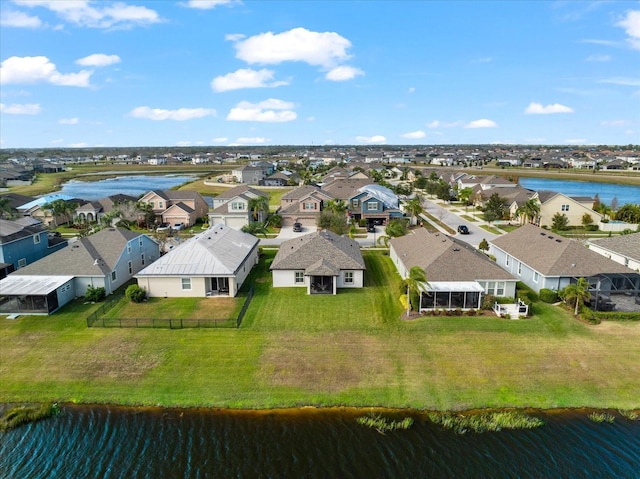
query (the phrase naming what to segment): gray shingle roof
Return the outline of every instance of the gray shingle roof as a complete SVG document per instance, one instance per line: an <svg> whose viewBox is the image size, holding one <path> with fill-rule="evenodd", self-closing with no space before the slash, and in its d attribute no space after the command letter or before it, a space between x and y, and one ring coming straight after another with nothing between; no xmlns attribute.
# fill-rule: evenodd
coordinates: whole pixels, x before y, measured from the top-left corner
<svg viewBox="0 0 640 479"><path fill-rule="evenodd" d="M14 220L8 220L0 219L0 244L4 244L42 232L46 230L43 224L37 220L29 217L25 217Z"/></svg>
<svg viewBox="0 0 640 479"><path fill-rule="evenodd" d="M315 191L319 191L319 187L312 185L303 185L283 195L281 199L287 201L298 200L306 196L310 193Z"/></svg>
<svg viewBox="0 0 640 479"><path fill-rule="evenodd" d="M207 230L191 238L139 272L135 277L148 276L229 276L234 275L257 244L259 240L252 235L238 231L221 224L216 224Z"/></svg>
<svg viewBox="0 0 640 479"><path fill-rule="evenodd" d="M226 199L231 199L242 194L249 192L255 196L259 196L268 197L268 195L262 191L252 188L246 185L239 185L225 191L217 196L216 197L217 200Z"/></svg>
<svg viewBox="0 0 640 479"><path fill-rule="evenodd" d="M560 276L585 277L609 273L633 273L633 270L589 250L576 241L562 237L531 224L526 224L507 234L494 239L490 242L516 259L526 264L545 276Z"/></svg>
<svg viewBox="0 0 640 479"><path fill-rule="evenodd" d="M514 280L515 278L482 253L476 250L465 243L455 240L441 233L430 234L427 230L419 228L407 235L392 239L390 244L408 269L417 265L425 270L428 281L465 281L488 280Z"/></svg>
<svg viewBox="0 0 640 479"><path fill-rule="evenodd" d="M338 270L362 270L366 269L358 243L350 238L339 236L329 231L319 231L286 241L281 245L271 265L271 270L305 270L311 267L320 267L319 261L324 261L323 267L332 267Z"/></svg>
<svg viewBox="0 0 640 479"><path fill-rule="evenodd" d="M80 239L66 247L18 270L20 275L58 275L87 276L106 275L114 268L128 242L142 234L129 230L114 228L106 228L93 235Z"/></svg>
<svg viewBox="0 0 640 479"><path fill-rule="evenodd" d="M640 232L631 234L615 236L604 238L592 239L587 242L592 243L598 246L613 252L635 260L640 261Z"/></svg>

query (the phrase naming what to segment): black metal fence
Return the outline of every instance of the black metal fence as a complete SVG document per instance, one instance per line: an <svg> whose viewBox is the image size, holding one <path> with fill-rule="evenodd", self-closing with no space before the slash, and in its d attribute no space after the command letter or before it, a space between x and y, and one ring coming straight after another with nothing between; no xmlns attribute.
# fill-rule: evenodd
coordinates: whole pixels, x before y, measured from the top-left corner
<svg viewBox="0 0 640 479"><path fill-rule="evenodd" d="M254 293L254 289L252 285L236 318L196 319L185 318L177 319L143 318L112 318L106 317L106 313L116 305L123 298L113 299L106 302L87 318L87 327L118 328L153 328L174 329L197 328L239 328L249 306Z"/></svg>

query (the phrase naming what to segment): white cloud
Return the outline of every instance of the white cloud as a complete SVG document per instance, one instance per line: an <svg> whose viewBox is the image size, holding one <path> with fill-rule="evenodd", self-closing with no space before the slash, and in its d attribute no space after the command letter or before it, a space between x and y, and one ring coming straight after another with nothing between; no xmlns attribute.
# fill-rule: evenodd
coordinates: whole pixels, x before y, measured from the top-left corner
<svg viewBox="0 0 640 479"><path fill-rule="evenodd" d="M72 148L86 148L90 146L88 143L84 142L79 142L81 143L72 143L67 145L67 147Z"/></svg>
<svg viewBox="0 0 640 479"><path fill-rule="evenodd" d="M53 140L52 139L51 144L60 144L64 142L64 140L62 139L55 139L57 140Z"/></svg>
<svg viewBox="0 0 640 479"><path fill-rule="evenodd" d="M600 122L601 126L612 127L621 127L625 126L629 123L628 122L624 120L615 120L611 121L602 121Z"/></svg>
<svg viewBox="0 0 640 479"><path fill-rule="evenodd" d="M597 83L604 83L620 85L627 86L640 86L640 79L625 78L621 77L616 77L618 78L613 78L601 80Z"/></svg>
<svg viewBox="0 0 640 479"><path fill-rule="evenodd" d="M611 56L610 55L600 54L592 54L585 59L585 61L590 62L607 62L611 60Z"/></svg>
<svg viewBox="0 0 640 479"><path fill-rule="evenodd" d="M22 12L16 11L2 11L0 14L0 26L8 27L27 28L38 28L42 26L41 20L37 17L28 15Z"/></svg>
<svg viewBox="0 0 640 479"><path fill-rule="evenodd" d="M230 121L244 121L267 122L287 122L295 120L298 116L293 109L295 104L276 99L269 99L255 104L245 101L238 103L235 107L231 109L226 119Z"/></svg>
<svg viewBox="0 0 640 479"><path fill-rule="evenodd" d="M118 55L93 54L88 56L78 59L75 63L82 66L94 66L98 67L107 66L113 64L119 63L122 61Z"/></svg>
<svg viewBox="0 0 640 479"><path fill-rule="evenodd" d="M77 118L68 118L66 119L61 119L57 122L60 124L70 125L74 125L79 123L79 119Z"/></svg>
<svg viewBox="0 0 640 479"><path fill-rule="evenodd" d="M251 88L257 88L276 87L289 84L285 81L273 81L274 71L266 69L259 70L247 69L239 69L237 71L220 76L214 78L211 83L211 88L216 92L221 92L240 89Z"/></svg>
<svg viewBox="0 0 640 479"><path fill-rule="evenodd" d="M153 109L147 106L134 108L129 114L131 116L137 118L143 118L157 121L166 120L182 121L216 115L216 109L194 108L182 108L175 110L157 109Z"/></svg>
<svg viewBox="0 0 640 479"><path fill-rule="evenodd" d="M206 10L213 9L220 5L228 5L239 4L243 3L239 0L188 0L188 2L184 5L189 8L199 9Z"/></svg>
<svg viewBox="0 0 640 479"><path fill-rule="evenodd" d="M360 143L377 144L386 144L387 141L385 137L381 135L375 135L370 137L364 136L358 136L356 137L356 141Z"/></svg>
<svg viewBox="0 0 640 479"><path fill-rule="evenodd" d="M217 143L223 143L228 142L228 138L226 137L219 137L211 140L212 142Z"/></svg>
<svg viewBox="0 0 640 479"><path fill-rule="evenodd" d="M19 57L13 56L3 61L0 65L0 83L6 84L13 83L36 83L42 81L61 86L70 86L85 87L89 86L90 75L94 72L83 70L77 73L62 74L58 72L55 65L46 56L28 57Z"/></svg>
<svg viewBox="0 0 640 479"><path fill-rule="evenodd" d="M479 128L494 128L498 127L497 123L491 120L487 119L478 119L480 120L475 120L468 123L465 127L466 128L474 129Z"/></svg>
<svg viewBox="0 0 640 479"><path fill-rule="evenodd" d="M235 41L236 57L250 64L256 63L263 64L278 64L288 61L300 61L316 66L320 66L331 69L350 58L347 51L351 46L351 42L337 33L333 32L315 32L299 27L282 33L276 34L269 32L260 34L241 40Z"/></svg>
<svg viewBox="0 0 640 479"><path fill-rule="evenodd" d="M326 74L325 79L333 81L345 81L350 80L360 75L364 75L364 73L361 69L349 66L343 65L345 66L339 66L331 70Z"/></svg>
<svg viewBox="0 0 640 479"><path fill-rule="evenodd" d="M622 27L625 31L628 36L627 41L633 49L637 49L640 50L640 10L633 10L628 12L627 11L627 16L622 20L615 25Z"/></svg>
<svg viewBox="0 0 640 479"><path fill-rule="evenodd" d="M421 130L416 130L418 131L410 132L401 135L401 137L409 139L418 139L426 137L426 133L425 132Z"/></svg>
<svg viewBox="0 0 640 479"><path fill-rule="evenodd" d="M28 115L36 115L41 113L41 108L39 104L15 104L7 105L0 103L0 111L5 114Z"/></svg>
<svg viewBox="0 0 640 479"><path fill-rule="evenodd" d="M236 141L230 146L237 145L256 145L263 144L270 141L271 140L263 137L240 137L236 139Z"/></svg>
<svg viewBox="0 0 640 479"><path fill-rule="evenodd" d="M428 129L429 128L437 128L441 126L441 122L438 120L434 120L427 124Z"/></svg>
<svg viewBox="0 0 640 479"><path fill-rule="evenodd" d="M551 104L544 106L541 103L531 102L524 112L526 114L548 114L567 113L571 113L575 111L567 106L559 104Z"/></svg>
<svg viewBox="0 0 640 479"><path fill-rule="evenodd" d="M177 143L176 141L176 146L183 146L181 147L189 146L193 143L189 141L178 141Z"/></svg>
<svg viewBox="0 0 640 479"><path fill-rule="evenodd" d="M594 44L598 45L609 46L616 46L619 44L616 42L607 40L591 39L584 39L586 40L581 40L580 43Z"/></svg>
<svg viewBox="0 0 640 479"><path fill-rule="evenodd" d="M415 92L416 90L416 88L415 87L411 87L408 89L408 93L410 94Z"/></svg>
<svg viewBox="0 0 640 479"><path fill-rule="evenodd" d="M235 34L226 34L224 38L225 38L226 41L236 42L245 38L246 38L246 35L245 34L237 33Z"/></svg>
<svg viewBox="0 0 640 479"><path fill-rule="evenodd" d="M155 11L143 6L134 6L128 5L123 2L108 3L89 0L13 0L19 5L27 7L43 7L50 10L63 20L83 27L94 28L129 28L139 25L148 25L163 21Z"/></svg>
<svg viewBox="0 0 640 479"><path fill-rule="evenodd" d="M567 143L565 144L581 145L587 144L587 140L585 139L567 139L563 142Z"/></svg>
<svg viewBox="0 0 640 479"><path fill-rule="evenodd" d="M426 126L431 129L440 128L451 128L460 126L464 123L460 121L448 122L443 122L438 120L434 120L429 123Z"/></svg>

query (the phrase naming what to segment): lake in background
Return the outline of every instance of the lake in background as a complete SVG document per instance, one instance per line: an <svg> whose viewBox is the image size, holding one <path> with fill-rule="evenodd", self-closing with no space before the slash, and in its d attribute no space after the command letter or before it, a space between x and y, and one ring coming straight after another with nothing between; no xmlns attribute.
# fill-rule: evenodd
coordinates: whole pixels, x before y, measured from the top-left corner
<svg viewBox="0 0 640 479"><path fill-rule="evenodd" d="M132 176L123 176L96 181L84 181L72 180L63 184L60 193L66 194L72 197L92 201L101 199L116 194L124 194L136 197L152 190L166 190L195 180L197 178L190 176L166 175L136 175Z"/></svg>
<svg viewBox="0 0 640 479"><path fill-rule="evenodd" d="M562 193L568 196L574 196L595 197L595 193L599 194L600 201L610 206L613 197L617 198L619 206L629 203L640 204L640 186L605 183L601 183L590 181L573 181L542 178L531 178L519 177L519 183L522 187L533 190L548 190Z"/></svg>
<svg viewBox="0 0 640 479"><path fill-rule="evenodd" d="M531 430L457 434L444 430L416 412L395 413L415 418L415 423L410 430L381 433L357 424L355 418L365 413L352 410L299 410L288 412L239 412L210 409L186 409L132 408L101 406L65 406L61 416L0 434L0 478L127 478L316 478L588 478L637 479L640 475L640 422L623 418L614 412L616 422L596 424L588 419L588 411L534 411L530 414L545 420L545 426Z"/></svg>

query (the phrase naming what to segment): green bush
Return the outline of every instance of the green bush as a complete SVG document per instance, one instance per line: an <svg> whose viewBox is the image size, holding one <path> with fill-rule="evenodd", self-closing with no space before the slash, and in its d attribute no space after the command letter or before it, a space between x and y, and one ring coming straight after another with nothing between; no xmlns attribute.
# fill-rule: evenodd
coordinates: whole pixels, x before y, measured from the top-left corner
<svg viewBox="0 0 640 479"><path fill-rule="evenodd" d="M86 292L85 297L85 301L92 302L97 302L101 301L105 298L106 294L104 287L93 287L89 285Z"/></svg>
<svg viewBox="0 0 640 479"><path fill-rule="evenodd" d="M492 310L494 302L495 302L495 296L491 295L485 295L482 300L481 307L482 310Z"/></svg>
<svg viewBox="0 0 640 479"><path fill-rule="evenodd" d="M585 228L586 231L597 231L599 230L599 226L598 225L590 224L591 225L586 225Z"/></svg>
<svg viewBox="0 0 640 479"><path fill-rule="evenodd" d="M640 321L640 313L634 312L628 312L614 311L612 312L593 312L594 316L599 320L606 321Z"/></svg>
<svg viewBox="0 0 640 479"><path fill-rule="evenodd" d="M540 290L539 297L540 300L546 303L552 304L557 302L558 300L558 293L555 291L545 288L544 288Z"/></svg>
<svg viewBox="0 0 640 479"><path fill-rule="evenodd" d="M146 299L146 291L138 285L134 284L127 287L125 291L125 296L131 301L135 303L140 303Z"/></svg>

